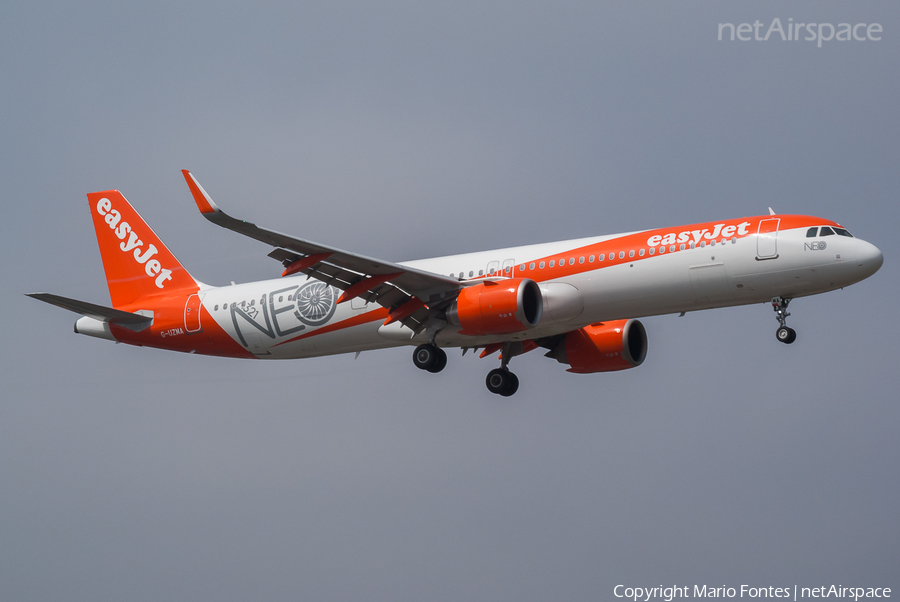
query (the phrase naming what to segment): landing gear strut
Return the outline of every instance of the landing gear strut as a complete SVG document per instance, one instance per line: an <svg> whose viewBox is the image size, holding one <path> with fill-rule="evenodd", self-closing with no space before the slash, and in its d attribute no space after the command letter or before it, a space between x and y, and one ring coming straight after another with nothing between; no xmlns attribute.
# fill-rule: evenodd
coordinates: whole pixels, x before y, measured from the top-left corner
<svg viewBox="0 0 900 602"><path fill-rule="evenodd" d="M447 364L447 356L445 351L430 343L418 345L415 350L413 356L413 362L417 368L428 371L432 373L437 373L443 370Z"/></svg>
<svg viewBox="0 0 900 602"><path fill-rule="evenodd" d="M517 353L521 353L521 343L515 343L507 342L503 344L501 356L501 367L490 371L486 378L486 386L490 392L506 397L513 395L517 390L519 386L519 381L516 375L507 369L510 358ZM518 345L518 350L514 350L514 345Z"/></svg>
<svg viewBox="0 0 900 602"><path fill-rule="evenodd" d="M788 344L793 343L796 339L796 333L793 329L786 326L786 318L791 315L786 311L791 300L790 298L774 297L772 300L773 309L776 314L776 318L780 325L776 332L776 337L778 341Z"/></svg>

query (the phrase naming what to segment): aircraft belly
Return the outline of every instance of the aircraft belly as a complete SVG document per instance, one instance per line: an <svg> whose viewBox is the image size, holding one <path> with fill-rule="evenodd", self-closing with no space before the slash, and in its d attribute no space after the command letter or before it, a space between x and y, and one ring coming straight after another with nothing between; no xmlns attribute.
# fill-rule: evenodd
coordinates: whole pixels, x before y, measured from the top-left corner
<svg viewBox="0 0 900 602"><path fill-rule="evenodd" d="M731 287L728 281L724 262L691 265L688 270L695 301L698 305L703 305L730 300L733 296Z"/></svg>
<svg viewBox="0 0 900 602"><path fill-rule="evenodd" d="M614 266L597 271L593 281L582 289L585 296L586 311L582 317L588 323L607 320L680 311L692 307L694 294L685 264L685 257L674 254L648 260Z"/></svg>

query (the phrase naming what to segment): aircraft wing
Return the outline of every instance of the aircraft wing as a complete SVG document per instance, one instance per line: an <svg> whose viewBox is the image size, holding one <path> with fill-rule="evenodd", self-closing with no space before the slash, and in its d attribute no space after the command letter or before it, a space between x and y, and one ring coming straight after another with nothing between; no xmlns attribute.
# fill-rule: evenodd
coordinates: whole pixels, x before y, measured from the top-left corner
<svg viewBox="0 0 900 602"><path fill-rule="evenodd" d="M399 321L417 333L426 328L433 319L454 300L464 285L455 278L368 257L262 228L252 223L231 217L220 209L188 170L181 170L200 212L211 222L275 247L268 255L285 265L283 276L299 273L306 274L344 291L338 302L346 301L358 296L369 302L378 303L390 311L388 322Z"/></svg>

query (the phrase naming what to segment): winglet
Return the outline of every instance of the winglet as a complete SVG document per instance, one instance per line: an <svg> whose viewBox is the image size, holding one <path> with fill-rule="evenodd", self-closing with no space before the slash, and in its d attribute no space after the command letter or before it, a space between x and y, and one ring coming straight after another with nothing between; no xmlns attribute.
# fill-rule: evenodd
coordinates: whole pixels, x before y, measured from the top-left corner
<svg viewBox="0 0 900 602"><path fill-rule="evenodd" d="M769 213L769 215L773 216L777 214L776 213L771 207L768 207Z"/></svg>
<svg viewBox="0 0 900 602"><path fill-rule="evenodd" d="M189 170L182 170L183 175L198 207L201 213L208 217L210 214L221 213L221 211L208 194L190 172Z"/></svg>

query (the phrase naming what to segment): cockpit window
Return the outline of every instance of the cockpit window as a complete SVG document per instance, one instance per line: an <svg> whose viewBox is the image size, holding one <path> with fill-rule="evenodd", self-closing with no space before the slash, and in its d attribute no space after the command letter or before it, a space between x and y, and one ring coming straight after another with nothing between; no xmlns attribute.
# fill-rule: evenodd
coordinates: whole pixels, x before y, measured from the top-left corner
<svg viewBox="0 0 900 602"><path fill-rule="evenodd" d="M837 234L841 236L849 237L853 237L846 229L840 228L835 227L834 229Z"/></svg>
<svg viewBox="0 0 900 602"><path fill-rule="evenodd" d="M808 238L813 238L817 235L818 227L813 227L808 229L806 236Z"/></svg>
<svg viewBox="0 0 900 602"><path fill-rule="evenodd" d="M834 235L834 231L829 227L822 227L820 230L820 236L822 237L827 236Z"/></svg>

